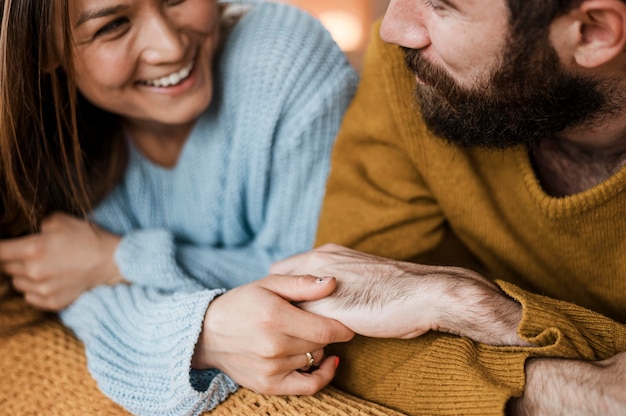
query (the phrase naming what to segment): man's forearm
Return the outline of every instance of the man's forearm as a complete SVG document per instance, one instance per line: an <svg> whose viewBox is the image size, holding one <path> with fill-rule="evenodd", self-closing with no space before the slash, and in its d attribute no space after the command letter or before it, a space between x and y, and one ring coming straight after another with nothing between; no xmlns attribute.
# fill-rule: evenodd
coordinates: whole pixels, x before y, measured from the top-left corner
<svg viewBox="0 0 626 416"><path fill-rule="evenodd" d="M382 338L415 338L431 330L451 333L491 345L511 345L526 346L530 345L519 336L517 330L522 317L522 306L503 292L497 285L476 273L464 268L424 265L381 258L334 245L325 245L311 252L303 254L274 266L279 273L310 274L318 276L336 276L338 283L337 290L330 296L319 301L298 304L304 309L339 321L361 335Z"/></svg>
<svg viewBox="0 0 626 416"><path fill-rule="evenodd" d="M511 399L506 413L512 416L533 415L596 415L600 416L609 415L626 414L626 353L622 353L610 359L599 362L590 362L549 358L529 360L526 366L527 383L522 397Z"/></svg>

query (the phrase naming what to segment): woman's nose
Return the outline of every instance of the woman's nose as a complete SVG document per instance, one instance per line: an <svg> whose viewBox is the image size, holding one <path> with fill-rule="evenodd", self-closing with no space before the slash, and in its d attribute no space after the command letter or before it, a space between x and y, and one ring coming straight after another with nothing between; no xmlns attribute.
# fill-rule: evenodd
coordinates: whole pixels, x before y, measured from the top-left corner
<svg viewBox="0 0 626 416"><path fill-rule="evenodd" d="M153 64L158 64L170 62L180 62L185 56L185 49L182 30L176 26L174 22L166 16L158 15L151 19L144 27L141 35L143 47L143 57L146 62Z"/></svg>

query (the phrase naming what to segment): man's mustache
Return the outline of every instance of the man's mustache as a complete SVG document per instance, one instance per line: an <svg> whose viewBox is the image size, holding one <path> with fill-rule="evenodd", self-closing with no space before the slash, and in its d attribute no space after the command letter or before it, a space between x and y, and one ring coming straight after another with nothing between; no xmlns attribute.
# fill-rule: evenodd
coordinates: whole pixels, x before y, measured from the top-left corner
<svg viewBox="0 0 626 416"><path fill-rule="evenodd" d="M405 63L408 69L426 84L435 89L444 95L447 96L458 89L456 81L443 69L434 64L431 63L424 58L420 50L401 47L404 53Z"/></svg>

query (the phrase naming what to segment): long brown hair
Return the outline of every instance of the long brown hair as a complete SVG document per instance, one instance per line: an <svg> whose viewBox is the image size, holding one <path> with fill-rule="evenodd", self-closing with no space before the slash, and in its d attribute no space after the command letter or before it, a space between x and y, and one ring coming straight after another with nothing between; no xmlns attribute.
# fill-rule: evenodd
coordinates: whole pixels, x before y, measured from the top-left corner
<svg viewBox="0 0 626 416"><path fill-rule="evenodd" d="M0 155L1 170L0 189L0 237L14 236L36 231L42 218L55 209L84 216L94 204L107 193L122 175L127 157L127 151L119 131L118 117L95 108L80 96L75 87L72 60L72 43L67 0L0 0ZM55 51L53 24L57 25L63 52L60 57Z"/></svg>
<svg viewBox="0 0 626 416"><path fill-rule="evenodd" d="M76 89L72 59L72 39L69 18L69 0L0 0L0 238L13 237L36 231L45 216L55 210L83 216L109 192L122 177L127 164L128 149L121 132L120 117L91 105ZM221 5L223 38L247 10L240 8L229 14L227 5ZM0 299L9 288L8 280L0 275Z"/></svg>

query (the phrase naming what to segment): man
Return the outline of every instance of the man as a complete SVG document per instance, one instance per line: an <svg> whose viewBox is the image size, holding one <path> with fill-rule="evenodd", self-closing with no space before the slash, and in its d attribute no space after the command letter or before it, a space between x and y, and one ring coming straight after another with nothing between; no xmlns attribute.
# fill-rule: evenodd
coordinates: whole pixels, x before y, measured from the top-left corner
<svg viewBox="0 0 626 416"><path fill-rule="evenodd" d="M357 395L411 414L626 414L626 139L626 3L620 0L393 0L368 52L360 88L337 141L317 243L334 242L360 251L329 245L275 265L273 272L337 277L339 284L334 296L301 307L337 319L361 335L388 339L359 338L337 349L343 357L336 384Z"/></svg>

